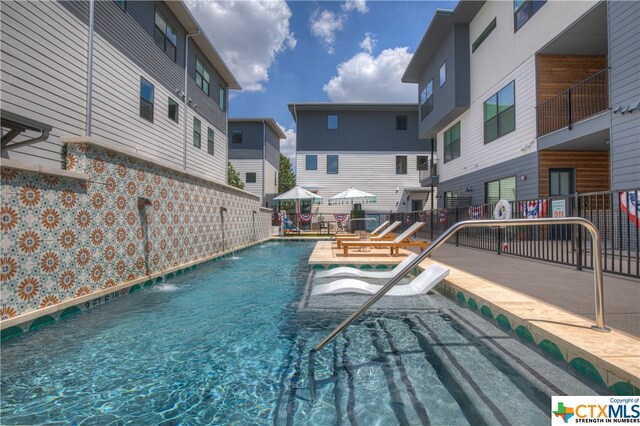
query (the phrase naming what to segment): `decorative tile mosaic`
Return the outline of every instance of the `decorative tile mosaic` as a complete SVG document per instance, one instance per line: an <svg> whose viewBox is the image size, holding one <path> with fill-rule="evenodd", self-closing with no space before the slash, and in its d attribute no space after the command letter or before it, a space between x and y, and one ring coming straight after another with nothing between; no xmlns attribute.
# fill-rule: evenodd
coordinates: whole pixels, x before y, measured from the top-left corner
<svg viewBox="0 0 640 426"><path fill-rule="evenodd" d="M85 181L2 167L2 199L0 205L0 229L2 240L0 259L0 316L2 320L72 299L151 274L271 237L271 214L260 211L258 199L245 193L90 144L67 144L66 170L88 174L90 179Z"/></svg>

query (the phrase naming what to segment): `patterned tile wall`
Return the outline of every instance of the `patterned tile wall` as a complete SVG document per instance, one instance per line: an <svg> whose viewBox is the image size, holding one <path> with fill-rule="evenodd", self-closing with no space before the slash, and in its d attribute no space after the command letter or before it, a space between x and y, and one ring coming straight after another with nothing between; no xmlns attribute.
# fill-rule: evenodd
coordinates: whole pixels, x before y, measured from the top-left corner
<svg viewBox="0 0 640 426"><path fill-rule="evenodd" d="M88 174L90 179L85 181L2 167L2 199L0 205L0 227L2 242L0 257L0 319L5 319L78 297L146 275L151 274L270 237L271 214L260 211L258 199L238 191L90 144L67 144L67 170Z"/></svg>

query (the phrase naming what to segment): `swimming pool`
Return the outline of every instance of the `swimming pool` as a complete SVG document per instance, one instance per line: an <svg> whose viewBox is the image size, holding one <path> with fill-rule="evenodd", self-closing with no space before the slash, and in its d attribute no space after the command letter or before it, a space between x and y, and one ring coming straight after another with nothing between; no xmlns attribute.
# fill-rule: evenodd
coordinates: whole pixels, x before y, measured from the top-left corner
<svg viewBox="0 0 640 426"><path fill-rule="evenodd" d="M311 301L305 291L309 269L306 262L314 243L286 243L270 242L218 261L139 292L2 343L0 415L4 424L32 424L50 422L104 424L112 423L155 424L163 422L193 424L398 424L420 424L519 423L548 422L551 393L584 394L607 393L606 389L581 382L569 372L450 299L435 294L391 310L383 303L317 356L318 400L310 404L306 376L306 354L359 300L359 296Z"/></svg>

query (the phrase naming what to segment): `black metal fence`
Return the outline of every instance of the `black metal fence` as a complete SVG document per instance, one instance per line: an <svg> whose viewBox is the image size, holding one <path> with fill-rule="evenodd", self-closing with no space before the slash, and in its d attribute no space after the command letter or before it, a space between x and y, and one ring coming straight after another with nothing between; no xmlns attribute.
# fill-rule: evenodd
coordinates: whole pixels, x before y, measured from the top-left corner
<svg viewBox="0 0 640 426"><path fill-rule="evenodd" d="M639 220L634 211L640 189L633 190L586 193L563 197L550 197L538 200L516 201L510 203L513 218L557 217L574 216L583 217L594 223L601 235L603 267L606 272L635 277L640 277ZM450 242L459 245L574 266L579 269L592 269L591 238L582 228L574 225L538 226L519 228L509 227L492 229L486 228L461 230ZM427 222L417 236L433 240L455 223L462 220L489 219L494 218L495 203L475 206L392 214L390 220L402 220L404 230L417 221Z"/></svg>
<svg viewBox="0 0 640 426"><path fill-rule="evenodd" d="M307 214L287 214L288 223L287 227L287 233L297 233L334 234L340 231L352 232L359 230L365 230L370 231L376 228L383 222L389 219L390 214L374 213L372 214L364 212L360 215L342 214L315 214L311 213ZM274 213L272 219L272 226L281 226L281 217L279 213Z"/></svg>

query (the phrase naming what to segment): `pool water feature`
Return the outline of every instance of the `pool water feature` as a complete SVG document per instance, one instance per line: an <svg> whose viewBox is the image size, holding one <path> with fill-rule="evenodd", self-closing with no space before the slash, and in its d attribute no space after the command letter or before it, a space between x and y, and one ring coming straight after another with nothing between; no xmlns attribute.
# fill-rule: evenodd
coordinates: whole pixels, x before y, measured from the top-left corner
<svg viewBox="0 0 640 426"><path fill-rule="evenodd" d="M307 310L300 310L309 281L307 260L314 244L271 242L243 251L239 260L225 258L141 291L2 343L0 416L3 424L34 424L48 422L106 424L112 422L138 424L176 423L195 424L413 424L528 423L549 422L550 394L591 394L608 392L592 384L584 384L552 360L521 344L516 338L448 298L435 294L405 310L374 309L316 357L317 401L310 403L306 369L307 351L349 312L343 308Z"/></svg>

